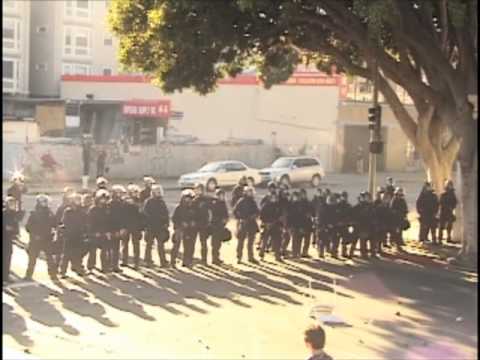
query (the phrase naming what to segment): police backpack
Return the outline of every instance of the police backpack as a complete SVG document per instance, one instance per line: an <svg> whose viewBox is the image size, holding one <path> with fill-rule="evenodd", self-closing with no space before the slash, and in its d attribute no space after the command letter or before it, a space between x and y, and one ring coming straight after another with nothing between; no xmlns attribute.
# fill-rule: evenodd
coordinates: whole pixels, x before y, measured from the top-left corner
<svg viewBox="0 0 480 360"><path fill-rule="evenodd" d="M231 240L232 238L232 234L229 229L228 229L224 227L220 230L219 231L219 237L222 242L226 242Z"/></svg>

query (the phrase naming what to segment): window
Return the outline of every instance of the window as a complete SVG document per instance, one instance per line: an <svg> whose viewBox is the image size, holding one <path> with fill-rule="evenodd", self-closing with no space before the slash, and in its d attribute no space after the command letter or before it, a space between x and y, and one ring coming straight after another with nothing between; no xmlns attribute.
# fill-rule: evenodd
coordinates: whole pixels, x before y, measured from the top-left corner
<svg viewBox="0 0 480 360"><path fill-rule="evenodd" d="M88 0L66 0L65 3L65 15L68 17L73 17L89 19L91 16L91 2Z"/></svg>
<svg viewBox="0 0 480 360"><path fill-rule="evenodd" d="M227 166L226 167L227 171L232 172L243 171L247 169L240 163L229 163L225 165Z"/></svg>
<svg viewBox="0 0 480 360"><path fill-rule="evenodd" d="M112 37L110 36L106 36L104 39L104 45L107 46L112 46L113 42Z"/></svg>
<svg viewBox="0 0 480 360"><path fill-rule="evenodd" d="M46 33L47 31L47 27L45 26L40 26L36 28L36 32L39 33Z"/></svg>
<svg viewBox="0 0 480 360"><path fill-rule="evenodd" d="M112 69L110 68L103 68L103 75L106 76L111 76L112 74Z"/></svg>
<svg viewBox="0 0 480 360"><path fill-rule="evenodd" d="M17 7L17 1L13 0L3 0L2 2L5 9L15 10Z"/></svg>
<svg viewBox="0 0 480 360"><path fill-rule="evenodd" d="M3 59L2 74L3 72L3 92L14 92L17 90L19 74L18 72L19 70L18 61L13 59Z"/></svg>
<svg viewBox="0 0 480 360"><path fill-rule="evenodd" d="M19 50L20 46L20 23L18 19L4 18L3 21L3 50Z"/></svg>
<svg viewBox="0 0 480 360"><path fill-rule="evenodd" d="M90 31L88 28L76 27L69 26L65 27L64 48L64 55L85 56L90 56L90 43L91 45L90 36Z"/></svg>
<svg viewBox="0 0 480 360"><path fill-rule="evenodd" d="M303 159L303 166L306 167L313 166L317 166L319 165L317 161L317 160L310 158L306 159Z"/></svg>
<svg viewBox="0 0 480 360"><path fill-rule="evenodd" d="M40 71L47 71L48 67L47 68L47 64L43 63L41 64L36 64L35 66L35 70Z"/></svg>
<svg viewBox="0 0 480 360"><path fill-rule="evenodd" d="M63 63L62 70L62 75L89 75L90 73L90 65L83 64L67 63Z"/></svg>

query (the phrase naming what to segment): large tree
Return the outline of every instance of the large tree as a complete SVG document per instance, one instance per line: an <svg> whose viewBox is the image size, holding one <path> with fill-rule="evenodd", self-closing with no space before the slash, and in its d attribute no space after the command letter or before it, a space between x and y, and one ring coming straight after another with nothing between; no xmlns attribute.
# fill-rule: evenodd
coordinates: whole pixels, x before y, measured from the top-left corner
<svg viewBox="0 0 480 360"><path fill-rule="evenodd" d="M150 74L154 82L166 92L192 88L202 94L213 92L219 79L239 74L243 69L255 66L266 88L288 79L299 63L315 64L319 70L329 72L334 63L340 71L372 80L376 73L380 90L393 111L403 131L422 156L426 169L437 191L442 191L444 179L450 179L455 161L459 160L462 182L462 195L464 239L463 253L470 254L477 252L476 221L476 197L472 196L476 180L477 124L473 117L473 107L467 96L477 93L477 0L116 0L111 6L109 20L112 29L120 40L119 60L128 68ZM415 119L408 113L390 84L397 83L410 95L419 115Z"/></svg>

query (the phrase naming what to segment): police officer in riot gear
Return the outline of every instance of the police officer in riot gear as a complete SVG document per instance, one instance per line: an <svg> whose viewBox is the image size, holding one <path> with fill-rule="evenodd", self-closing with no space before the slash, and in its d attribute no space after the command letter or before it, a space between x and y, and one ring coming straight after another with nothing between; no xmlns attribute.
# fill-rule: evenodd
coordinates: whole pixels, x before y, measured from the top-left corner
<svg viewBox="0 0 480 360"><path fill-rule="evenodd" d="M369 202L369 194L366 192L361 192L358 198L357 204L353 207L352 212L354 220L355 226L355 236L352 242L350 250L350 257L353 257L357 246L357 243L360 242L360 251L362 258L368 258L368 249L367 245L368 241L371 237L372 233L372 208ZM370 251L372 251L372 247L370 247Z"/></svg>
<svg viewBox="0 0 480 360"><path fill-rule="evenodd" d="M395 190L394 196L390 204L390 208L392 216L392 234L391 238L396 245L398 250L401 251L403 243L403 232L406 228L408 224L407 216L408 214L408 207L404 197L404 193L402 188L398 187Z"/></svg>
<svg viewBox="0 0 480 360"><path fill-rule="evenodd" d="M127 225L129 220L127 214L127 208L124 199L126 195L126 189L121 185L112 185L112 197L109 206L110 211L111 237L110 246L111 244L111 254L112 258L111 261L112 271L119 273L123 271L119 268L120 246L124 242L127 235Z"/></svg>
<svg viewBox="0 0 480 360"><path fill-rule="evenodd" d="M341 242L341 257L348 257L347 247L351 244L353 235L351 230L353 230L352 225L352 206L348 200L348 194L345 190L340 194L340 199L338 204L339 214L339 218L337 230L337 235Z"/></svg>
<svg viewBox="0 0 480 360"><path fill-rule="evenodd" d="M124 243L122 245L122 262L121 266L128 266L129 256L129 245L131 240L133 245L134 261L134 269L138 271L140 260L140 241L142 237L142 231L144 228L144 215L142 212L142 205L139 198L140 190L138 186L134 184L130 184L127 186L128 196L125 201L125 208L127 220L127 233L124 239Z"/></svg>
<svg viewBox="0 0 480 360"><path fill-rule="evenodd" d="M330 255L334 258L338 258L339 236L338 232L340 220L340 208L338 204L339 196L337 193L332 193L327 196L327 200L325 216L325 220L327 231L328 242L330 245Z"/></svg>
<svg viewBox="0 0 480 360"><path fill-rule="evenodd" d="M291 236L289 231L287 219L288 215L288 211L290 203L290 194L288 186L282 184L279 191L279 195L278 206L280 207L281 215L281 239L282 243L281 247L282 255L285 259L287 256L287 250L290 243Z"/></svg>
<svg viewBox="0 0 480 360"><path fill-rule="evenodd" d="M392 177L387 177L385 187L385 193L386 193L391 197L393 197L396 189L395 186L394 181Z"/></svg>
<svg viewBox="0 0 480 360"><path fill-rule="evenodd" d="M160 185L154 184L151 189L151 196L145 202L143 211L146 221L146 227L145 238L146 242L145 259L146 264L150 267L153 265L152 256L152 250L153 244L156 239L159 259L161 267L167 267L168 265L165 253L165 244L169 238L169 211L163 198L164 194L163 189Z"/></svg>
<svg viewBox="0 0 480 360"><path fill-rule="evenodd" d="M212 201L211 206L212 217L211 222L212 250L212 263L216 265L222 264L220 257L220 250L223 239L222 238L222 234L227 224L229 219L229 215L227 205L225 199L225 192L221 189L216 189L215 197Z"/></svg>
<svg viewBox="0 0 480 360"><path fill-rule="evenodd" d="M277 186L274 181L270 181L267 185L267 189L268 193L264 195L260 202L260 209L264 206L266 202L270 201L271 197L275 195L276 203L277 205L278 203L278 199ZM269 247L269 242L271 238L271 236L270 236L265 243L264 239L266 235L266 231L267 227L263 226L260 235L260 239L259 244L256 250L260 250L264 244L266 246L264 250L265 252Z"/></svg>
<svg viewBox="0 0 480 360"><path fill-rule="evenodd" d="M430 182L425 182L423 186L422 190L416 202L416 208L419 215L420 228L419 233L419 242L427 242L429 233L431 234L432 242L436 244L436 238L437 216L438 211L439 207L439 202Z"/></svg>
<svg viewBox="0 0 480 360"><path fill-rule="evenodd" d="M287 220L287 226L291 235L292 243L292 258L299 258L300 256L302 237L304 236L305 216L305 210L302 205L300 191L293 191L292 193L291 200L288 207Z"/></svg>
<svg viewBox="0 0 480 360"><path fill-rule="evenodd" d="M211 220L211 199L205 195L205 190L203 184L196 184L194 188L195 196L193 200L193 205L195 209L196 219L196 231L194 235L193 243L193 247L192 260L195 249L195 245L197 236L198 236L200 242L201 250L201 260L202 264L207 265L208 245L207 241L210 235L209 229Z"/></svg>
<svg viewBox="0 0 480 360"><path fill-rule="evenodd" d="M309 257L308 252L312 235L313 229L313 215L314 211L312 202L309 201L306 189L302 188L300 191L300 196L301 212L303 220L302 231L301 245L301 257L305 258Z"/></svg>
<svg viewBox="0 0 480 360"><path fill-rule="evenodd" d="M193 246L194 236L196 233L196 211L193 205L193 200L195 193L190 189L183 190L180 202L175 209L172 216L172 220L174 228L173 240L174 244L171 253L171 264L173 268L176 268L176 260L180 244L183 244L183 262L182 266L187 267L191 267L193 263Z"/></svg>
<svg viewBox="0 0 480 360"><path fill-rule="evenodd" d="M53 280L57 280L57 271L52 254L53 232L56 226L55 217L49 206L49 196L41 194L36 197L36 203L35 208L30 214L25 227L30 236L28 251L29 259L25 279L31 280L33 275L37 259L41 252L44 252L46 256L49 276Z"/></svg>
<svg viewBox="0 0 480 360"><path fill-rule="evenodd" d="M7 196L5 200L5 206L2 212L3 218L3 237L2 241L3 243L2 247L3 251L3 282L7 283L11 282L10 274L11 266L11 261L13 250L13 242L16 237L19 233L19 213L17 209L17 200L11 196Z"/></svg>
<svg viewBox="0 0 480 360"><path fill-rule="evenodd" d="M82 260L86 244L86 215L81 206L82 200L82 196L79 194L73 194L71 203L65 210L61 221L64 228L64 236L65 238L62 262L60 268L60 273L65 279L68 267L71 263L72 270L82 277L85 273L82 264Z"/></svg>
<svg viewBox="0 0 480 360"><path fill-rule="evenodd" d="M108 191L103 189L101 189L96 192L95 199L95 203L88 212L87 217L87 227L89 239L97 246L90 246L87 264L88 270L93 271L96 264L97 248L100 248L100 254L102 273L105 274L111 272L112 265L112 261L111 230L112 232L111 218L109 206L110 195Z"/></svg>
<svg viewBox="0 0 480 360"><path fill-rule="evenodd" d="M244 194L242 197L236 204L233 210L233 213L238 222L237 233L238 244L237 249L237 261L239 265L242 261L245 239L247 239L247 243L248 261L252 263L258 263L254 256L254 251L253 247L256 234L258 232L257 217L260 213L254 198L254 189L250 187L245 187Z"/></svg>
<svg viewBox="0 0 480 360"><path fill-rule="evenodd" d="M105 177L101 176L98 176L96 180L96 188L95 193L99 190L108 190L108 181Z"/></svg>
<svg viewBox="0 0 480 360"><path fill-rule="evenodd" d="M281 256L281 226L280 222L282 213L278 203L277 195L274 193L270 193L267 201L263 202L260 211L260 219L262 222L262 227L263 229L259 256L263 261L266 250L269 244L271 244L274 252L275 260L278 261L282 261Z"/></svg>
<svg viewBox="0 0 480 360"><path fill-rule="evenodd" d="M325 250L329 251L330 247L330 236L329 231L326 220L327 220L327 209L328 211L326 196L324 192L320 193L322 194L317 194L315 205L315 223L316 241L316 245L319 257L324 258Z"/></svg>
<svg viewBox="0 0 480 360"><path fill-rule="evenodd" d="M445 184L445 188L440 197L439 205L440 207L440 219L438 238L439 244L441 244L445 229L447 232L447 242L451 242L452 238L451 236L452 232L453 224L456 219L454 212L457 205L457 199L452 181L448 180Z"/></svg>
<svg viewBox="0 0 480 360"><path fill-rule="evenodd" d="M67 207L71 206L73 199L72 197L75 193L74 189L70 187L65 187L63 191L62 202L57 209L55 213L56 227L56 237L53 246L52 251L52 255L54 259L57 269L59 269L64 250L65 243L64 232L64 228L62 222L64 212Z"/></svg>

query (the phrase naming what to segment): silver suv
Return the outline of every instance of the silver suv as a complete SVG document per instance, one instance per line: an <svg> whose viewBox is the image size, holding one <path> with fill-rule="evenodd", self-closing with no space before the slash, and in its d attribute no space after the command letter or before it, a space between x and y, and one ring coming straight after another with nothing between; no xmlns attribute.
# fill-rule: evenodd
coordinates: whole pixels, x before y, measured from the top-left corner
<svg viewBox="0 0 480 360"><path fill-rule="evenodd" d="M318 187L325 174L323 167L318 159L312 157L303 156L299 157L283 157L279 158L268 168L263 168L259 173L262 178L262 183L273 181L285 184L289 186L294 183L302 183L309 182L313 187Z"/></svg>

